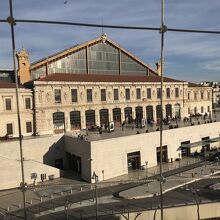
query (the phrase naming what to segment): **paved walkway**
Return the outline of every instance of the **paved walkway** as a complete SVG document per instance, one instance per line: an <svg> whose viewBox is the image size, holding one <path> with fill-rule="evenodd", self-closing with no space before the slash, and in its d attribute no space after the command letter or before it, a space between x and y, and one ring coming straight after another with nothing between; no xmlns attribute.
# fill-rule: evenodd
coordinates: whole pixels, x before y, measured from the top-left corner
<svg viewBox="0 0 220 220"><path fill-rule="evenodd" d="M206 164L196 168L167 177L163 185L163 193L167 192L171 190L182 186L199 180L206 177L210 176L214 174L220 173L220 168L219 164L214 163L206 162ZM119 193L120 198L131 199L137 199L149 197L152 197L159 194L160 190L160 182L156 180L153 181L140 186L123 191Z"/></svg>

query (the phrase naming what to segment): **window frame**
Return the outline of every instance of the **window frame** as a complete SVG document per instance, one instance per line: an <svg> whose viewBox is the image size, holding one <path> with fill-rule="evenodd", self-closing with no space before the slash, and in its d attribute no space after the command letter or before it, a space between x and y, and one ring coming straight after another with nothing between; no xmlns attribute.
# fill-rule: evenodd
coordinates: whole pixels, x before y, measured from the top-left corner
<svg viewBox="0 0 220 220"><path fill-rule="evenodd" d="M92 89L88 89L86 90L87 98L87 102L89 103L93 102L93 96Z"/></svg>
<svg viewBox="0 0 220 220"><path fill-rule="evenodd" d="M12 98L5 98L4 102L5 100L5 110L8 111L12 111ZM10 102L10 107L9 110L7 106L8 102L7 104L8 99Z"/></svg>
<svg viewBox="0 0 220 220"><path fill-rule="evenodd" d="M130 88L125 88L125 98L126 100L130 100Z"/></svg>
<svg viewBox="0 0 220 220"><path fill-rule="evenodd" d="M114 94L114 101L118 101L119 99L119 92L118 88L114 88L113 92Z"/></svg>
<svg viewBox="0 0 220 220"><path fill-rule="evenodd" d="M175 89L175 98L179 98L180 94L179 96L179 88L177 86Z"/></svg>
<svg viewBox="0 0 220 220"><path fill-rule="evenodd" d="M100 99L101 97L101 102L106 102L107 98L106 100L106 89L101 89L100 94L101 92L101 96Z"/></svg>
<svg viewBox="0 0 220 220"><path fill-rule="evenodd" d="M147 88L147 99L152 99L152 92L151 88Z"/></svg>
<svg viewBox="0 0 220 220"><path fill-rule="evenodd" d="M27 110L32 108L31 102L31 98L29 97L25 97L25 109ZM28 104L27 100L29 100L29 102ZM28 105L29 103L29 106Z"/></svg>
<svg viewBox="0 0 220 220"><path fill-rule="evenodd" d="M54 99L56 104L58 104L62 103L62 94L61 89L54 89ZM59 90L59 94L55 94L58 92Z"/></svg>
<svg viewBox="0 0 220 220"><path fill-rule="evenodd" d="M71 102L73 103L77 103L78 101L78 94L77 89L71 89ZM74 93L75 91L75 95Z"/></svg>
<svg viewBox="0 0 220 220"><path fill-rule="evenodd" d="M141 88L136 88L136 99L139 100L141 99Z"/></svg>

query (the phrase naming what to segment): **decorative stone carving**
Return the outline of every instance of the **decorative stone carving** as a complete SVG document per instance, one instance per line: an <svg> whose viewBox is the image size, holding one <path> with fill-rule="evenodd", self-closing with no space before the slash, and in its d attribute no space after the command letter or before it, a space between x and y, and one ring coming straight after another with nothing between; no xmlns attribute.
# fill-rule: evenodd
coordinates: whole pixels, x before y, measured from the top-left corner
<svg viewBox="0 0 220 220"><path fill-rule="evenodd" d="M111 99L111 92L109 90L108 94L108 98Z"/></svg>
<svg viewBox="0 0 220 220"><path fill-rule="evenodd" d="M64 99L67 100L68 98L68 93L66 91L64 94Z"/></svg>
<svg viewBox="0 0 220 220"><path fill-rule="evenodd" d="M84 96L83 92L80 92L80 99L83 100Z"/></svg>
<svg viewBox="0 0 220 220"><path fill-rule="evenodd" d="M51 102L51 94L49 92L46 94L46 98L47 102Z"/></svg>

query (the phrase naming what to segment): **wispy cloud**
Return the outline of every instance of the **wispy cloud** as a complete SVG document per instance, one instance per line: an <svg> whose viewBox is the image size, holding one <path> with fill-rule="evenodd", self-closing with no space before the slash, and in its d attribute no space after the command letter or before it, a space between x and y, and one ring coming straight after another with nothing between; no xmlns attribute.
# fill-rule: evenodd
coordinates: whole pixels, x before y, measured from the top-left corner
<svg viewBox="0 0 220 220"><path fill-rule="evenodd" d="M136 1L132 0L122 0L118 1L100 0L93 1L89 0L75 1L77 0L69 0L65 5L63 0L40 0L36 1L24 0L14 0L14 12L15 18L32 19L58 20L101 24L103 19L104 24L147 26L160 27L160 1L150 0L140 0ZM165 33L165 49L166 73L179 77L183 76L188 77L194 80L197 75L192 73L200 72L200 76L207 77L207 71L211 79L216 80L218 77L220 55L219 36L195 34L173 33ZM87 41L96 37L101 34L102 28L93 28L48 25L28 24L19 24L15 25L17 50L24 46L31 54L31 62L73 45ZM220 0L215 0L209 2L206 0L187 0L181 1L173 0L165 1L165 20L168 27L196 29L219 29L220 9ZM103 28L110 38L118 43L147 63L153 66L155 62L159 60L160 52L160 36L159 32L143 31L115 30ZM0 43L1 47L0 54L0 68L11 68L11 51L10 30L8 24L0 24ZM0 18L6 18L9 14L8 1L0 0Z"/></svg>

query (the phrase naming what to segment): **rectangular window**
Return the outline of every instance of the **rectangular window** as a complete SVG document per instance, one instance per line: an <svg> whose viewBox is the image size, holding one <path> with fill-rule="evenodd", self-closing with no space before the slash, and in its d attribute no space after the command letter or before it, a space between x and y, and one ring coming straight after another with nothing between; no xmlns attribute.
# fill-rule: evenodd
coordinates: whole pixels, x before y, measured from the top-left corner
<svg viewBox="0 0 220 220"><path fill-rule="evenodd" d="M26 131L27 133L31 133L32 131L32 123L30 122L26 122Z"/></svg>
<svg viewBox="0 0 220 220"><path fill-rule="evenodd" d="M202 101L204 98L204 94L205 93L201 92L201 97Z"/></svg>
<svg viewBox="0 0 220 220"><path fill-rule="evenodd" d="M190 100L190 93L188 93L188 100Z"/></svg>
<svg viewBox="0 0 220 220"><path fill-rule="evenodd" d="M136 97L137 101L139 99L141 99L141 90L142 89L138 88L136 90Z"/></svg>
<svg viewBox="0 0 220 220"><path fill-rule="evenodd" d="M147 88L147 99L151 99L151 88Z"/></svg>
<svg viewBox="0 0 220 220"><path fill-rule="evenodd" d="M130 100L130 89L126 88L125 93L126 91L126 100Z"/></svg>
<svg viewBox="0 0 220 220"><path fill-rule="evenodd" d="M210 93L208 91L207 96L208 101L210 98Z"/></svg>
<svg viewBox="0 0 220 220"><path fill-rule="evenodd" d="M114 89L114 99L115 101L119 100L118 89Z"/></svg>
<svg viewBox="0 0 220 220"><path fill-rule="evenodd" d="M170 88L166 88L166 97L169 98L170 98Z"/></svg>
<svg viewBox="0 0 220 220"><path fill-rule="evenodd" d="M210 112L210 106L207 106L207 111Z"/></svg>
<svg viewBox="0 0 220 220"><path fill-rule="evenodd" d="M175 88L175 97L178 98L179 96L179 88Z"/></svg>
<svg viewBox="0 0 220 220"><path fill-rule="evenodd" d="M25 98L25 108L27 109L31 109L31 99L29 98Z"/></svg>
<svg viewBox="0 0 220 220"><path fill-rule="evenodd" d="M197 100L197 93L195 91L194 96L194 100Z"/></svg>
<svg viewBox="0 0 220 220"><path fill-rule="evenodd" d="M77 89L71 89L71 94L72 102L77 102Z"/></svg>
<svg viewBox="0 0 220 220"><path fill-rule="evenodd" d="M11 101L11 99L10 98L6 98L5 101L5 106L6 110L12 110Z"/></svg>
<svg viewBox="0 0 220 220"><path fill-rule="evenodd" d="M204 107L202 105L201 109L201 113L204 113Z"/></svg>
<svg viewBox="0 0 220 220"><path fill-rule="evenodd" d="M13 134L13 127L12 123L10 123L6 125L7 133L9 135Z"/></svg>
<svg viewBox="0 0 220 220"><path fill-rule="evenodd" d="M92 102L93 101L92 98L92 89L87 89L87 102Z"/></svg>
<svg viewBox="0 0 220 220"><path fill-rule="evenodd" d="M101 89L101 101L106 101L106 89Z"/></svg>
<svg viewBox="0 0 220 220"><path fill-rule="evenodd" d="M55 103L61 103L61 89L55 89L54 91L55 99Z"/></svg>
<svg viewBox="0 0 220 220"><path fill-rule="evenodd" d="M189 107L188 110L188 114L192 113L191 112Z"/></svg>
<svg viewBox="0 0 220 220"><path fill-rule="evenodd" d="M161 96L161 88L157 88L157 98L160 98Z"/></svg>

